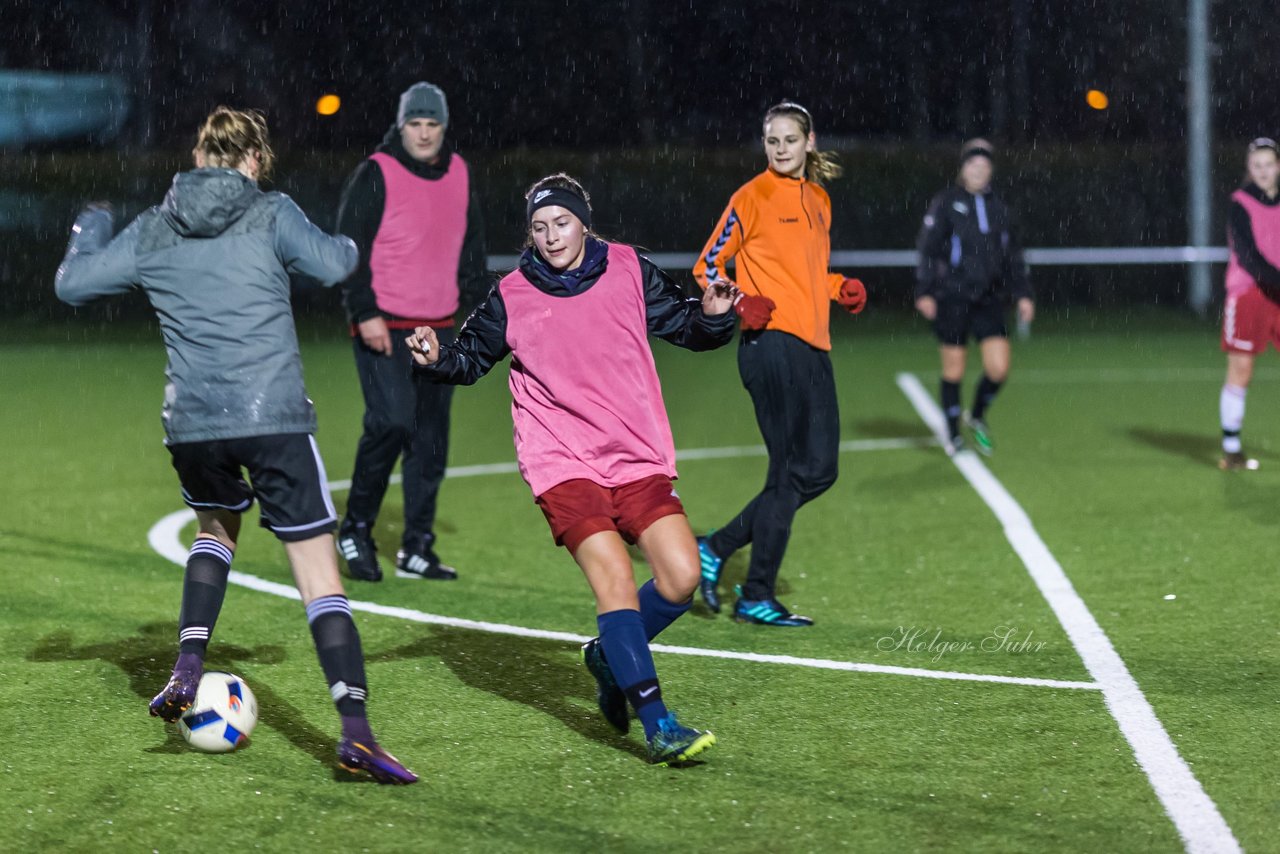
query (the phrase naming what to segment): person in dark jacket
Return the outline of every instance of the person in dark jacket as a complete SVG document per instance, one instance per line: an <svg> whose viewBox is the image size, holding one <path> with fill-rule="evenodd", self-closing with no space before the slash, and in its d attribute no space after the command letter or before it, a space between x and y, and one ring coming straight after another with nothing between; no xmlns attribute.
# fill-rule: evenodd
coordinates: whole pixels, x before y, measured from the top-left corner
<svg viewBox="0 0 1280 854"><path fill-rule="evenodd" d="M1258 138L1249 144L1246 163L1247 179L1233 194L1228 217L1228 240L1230 256L1225 279L1226 292L1221 347L1227 355L1227 372L1220 394L1220 410L1223 455L1218 465L1225 470L1257 470L1259 463L1244 453L1240 436L1244 418L1246 396L1256 358L1270 345L1280 349L1280 167L1278 143L1269 138Z"/></svg>
<svg viewBox="0 0 1280 854"><path fill-rule="evenodd" d="M919 254L915 306L922 316L932 323L940 348L942 366L941 399L949 434L949 453L964 449L960 387L965 371L968 339L978 340L985 372L976 390L972 410L962 416L977 449L988 456L994 448L985 419L987 410L1009 374L1010 352L1005 317L1007 301L1014 300L1020 324L1031 324L1035 309L1018 233L1011 210L992 190L993 148L985 139L972 139L963 144L958 182L932 199L916 243Z"/></svg>
<svg viewBox="0 0 1280 854"><path fill-rule="evenodd" d="M597 703L606 720L623 733L629 729L628 700L643 724L650 762L663 765L686 760L716 743L714 734L682 726L666 708L648 643L690 608L699 577L698 549L672 480L676 477L674 444L648 338L649 334L694 351L720 347L733 338L735 287L721 282L707 288L702 299L686 298L672 280L629 245L602 241L592 234L589 197L576 179L557 173L534 184L526 195L528 244L517 269L503 278L466 322L455 341L444 344L431 326L419 327L408 343L424 379L449 384L473 384L509 353L513 358L509 380L516 452L520 470L547 519L556 544L565 546L581 569L595 597L600 636L583 646L584 662L597 682ZM638 545L654 575L637 592L628 543Z"/></svg>
<svg viewBox="0 0 1280 854"><path fill-rule="evenodd" d="M429 383L413 374L404 341L415 326L429 325L449 339L455 315L476 305L489 288L481 210L466 160L445 146L449 114L444 92L429 83L417 83L402 94L396 121L375 153L355 168L343 191L336 229L353 238L360 252L357 270L342 285L365 407L363 432L358 446L346 511L337 543L352 578L376 582L382 578L373 532L396 460L403 457L404 530L396 561L398 577L454 580L457 571L441 563L436 551L435 521L438 495L446 467L452 387Z"/></svg>
<svg viewBox="0 0 1280 854"><path fill-rule="evenodd" d="M78 218L54 287L59 298L73 305L140 287L158 314L168 358L163 420L167 443L186 503L196 512L199 528L186 565L179 625L179 654L167 686L150 702L150 714L175 722L194 703L209 640L222 606L243 512L258 500L262 523L284 544L330 690L343 722L338 761L349 771L368 773L381 783L410 784L418 778L376 744L365 713L367 690L360 640L338 572L332 534L337 521L315 440L316 417L305 389L290 302L290 275L309 276L331 284L344 279L357 264L353 241L321 233L287 195L261 192L256 180L269 174L273 159L265 122L259 114L220 107L205 120L194 153L196 170L177 174L163 204L146 211L112 240L113 217L106 207L91 204Z"/></svg>

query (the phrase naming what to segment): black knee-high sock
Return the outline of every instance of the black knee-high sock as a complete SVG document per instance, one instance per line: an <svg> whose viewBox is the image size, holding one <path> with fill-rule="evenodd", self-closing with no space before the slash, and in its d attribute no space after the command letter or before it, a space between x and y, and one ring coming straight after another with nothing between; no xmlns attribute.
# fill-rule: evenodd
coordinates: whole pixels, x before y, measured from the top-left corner
<svg viewBox="0 0 1280 854"><path fill-rule="evenodd" d="M219 541L204 536L196 539L190 550L185 570L182 602L179 620L179 654L194 656L202 661L224 599L233 552Z"/></svg>
<svg viewBox="0 0 1280 854"><path fill-rule="evenodd" d="M360 736L371 738L366 719L367 688L361 643L352 615L348 599L341 594L316 598L306 606L307 616L321 666L330 688L331 695L342 718L344 735L352 737Z"/></svg>
<svg viewBox="0 0 1280 854"><path fill-rule="evenodd" d="M960 386L959 382L951 382L943 378L941 382L941 389L940 393L942 408L947 421L949 433L953 437L959 433L959 420L962 412Z"/></svg>
<svg viewBox="0 0 1280 854"><path fill-rule="evenodd" d="M1002 382L996 382L984 374L977 387L974 404L972 408L972 417L976 420L983 419L985 412L993 401L1002 386Z"/></svg>

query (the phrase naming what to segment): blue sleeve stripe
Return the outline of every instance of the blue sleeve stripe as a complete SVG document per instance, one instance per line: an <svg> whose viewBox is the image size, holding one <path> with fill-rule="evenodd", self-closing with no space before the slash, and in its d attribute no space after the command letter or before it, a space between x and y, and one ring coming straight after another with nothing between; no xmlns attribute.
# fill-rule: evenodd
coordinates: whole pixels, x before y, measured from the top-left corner
<svg viewBox="0 0 1280 854"><path fill-rule="evenodd" d="M715 269L716 260L731 236L733 229L740 221L735 209L731 208L725 225L715 243L704 258L708 268L707 273L708 280L715 281L718 277L718 273Z"/></svg>

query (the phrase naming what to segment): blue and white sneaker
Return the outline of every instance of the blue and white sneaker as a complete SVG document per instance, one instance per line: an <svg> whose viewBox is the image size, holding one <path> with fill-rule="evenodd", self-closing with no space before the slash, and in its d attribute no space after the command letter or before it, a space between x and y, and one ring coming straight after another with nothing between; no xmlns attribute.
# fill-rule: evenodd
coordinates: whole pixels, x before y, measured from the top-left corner
<svg viewBox="0 0 1280 854"><path fill-rule="evenodd" d="M741 597L741 588L738 588L739 599L735 602L733 617L736 622L783 627L802 627L811 626L815 623L812 618L794 614L775 598L759 600L749 600Z"/></svg>
<svg viewBox="0 0 1280 854"><path fill-rule="evenodd" d="M669 713L659 721L659 728L648 741L648 761L652 764L664 767L681 764L717 744L714 733L701 731L679 724L674 713Z"/></svg>
<svg viewBox="0 0 1280 854"><path fill-rule="evenodd" d="M717 590L717 586L724 560L711 549L707 537L697 537L697 543L701 568L701 576L699 587L703 599L709 609L716 614L721 612L721 601Z"/></svg>

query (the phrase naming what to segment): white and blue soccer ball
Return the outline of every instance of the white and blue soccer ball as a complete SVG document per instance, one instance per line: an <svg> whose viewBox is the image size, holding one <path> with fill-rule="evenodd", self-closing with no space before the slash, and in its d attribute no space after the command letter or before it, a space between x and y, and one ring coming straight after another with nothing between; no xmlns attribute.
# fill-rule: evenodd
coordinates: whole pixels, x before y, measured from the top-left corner
<svg viewBox="0 0 1280 854"><path fill-rule="evenodd" d="M247 744L249 736L257 722L258 712L256 698L243 679L233 674L216 671L203 673L193 705L179 720L179 730L184 739L193 747L201 751L214 753L229 752Z"/></svg>

